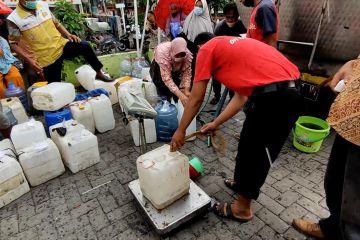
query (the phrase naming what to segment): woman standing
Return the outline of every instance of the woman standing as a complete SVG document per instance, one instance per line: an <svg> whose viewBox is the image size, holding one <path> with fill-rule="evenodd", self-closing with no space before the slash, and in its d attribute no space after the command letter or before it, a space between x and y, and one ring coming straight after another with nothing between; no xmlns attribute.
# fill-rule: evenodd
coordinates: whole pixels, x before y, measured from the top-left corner
<svg viewBox="0 0 360 240"><path fill-rule="evenodd" d="M153 11L149 11L148 13L147 20L145 28L146 34L148 34L150 43L149 46L150 49L154 49L158 44L158 31L160 31L160 42L163 42L167 40L165 35L164 34L158 27L156 23L155 15Z"/></svg>
<svg viewBox="0 0 360 240"><path fill-rule="evenodd" d="M191 64L193 58L191 52L186 48L187 42L182 38L176 38L172 41L159 44L155 49L155 53L154 60L151 65L150 73L153 81L157 88L158 94L161 96L166 96L169 101L171 97L180 99L180 100L185 107L190 94L191 78Z"/></svg>
<svg viewBox="0 0 360 240"><path fill-rule="evenodd" d="M168 37L172 40L178 36L176 35L181 34L184 23L186 16L178 6L174 3L170 4L170 11L171 13L167 20L166 24L165 31Z"/></svg>
<svg viewBox="0 0 360 240"><path fill-rule="evenodd" d="M199 34L204 32L213 33L213 29L211 20L208 7L206 0L198 0L195 2L195 6L192 12L186 17L184 25L184 32L186 35L188 40L192 42L194 42L195 39Z"/></svg>

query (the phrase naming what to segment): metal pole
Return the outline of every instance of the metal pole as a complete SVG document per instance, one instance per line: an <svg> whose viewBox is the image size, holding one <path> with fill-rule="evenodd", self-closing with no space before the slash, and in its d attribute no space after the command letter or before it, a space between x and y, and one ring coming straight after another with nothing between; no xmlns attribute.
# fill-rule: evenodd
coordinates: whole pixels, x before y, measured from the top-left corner
<svg viewBox="0 0 360 240"><path fill-rule="evenodd" d="M144 124L144 118L142 117L138 117L139 127L139 138L140 152L141 154L145 154L147 150L146 136Z"/></svg>
<svg viewBox="0 0 360 240"><path fill-rule="evenodd" d="M135 24L135 34L136 44L137 56L140 57L141 55L140 51L139 50L139 40L137 36L138 24L138 13L137 4L137 0L134 0L134 8Z"/></svg>
<svg viewBox="0 0 360 240"><path fill-rule="evenodd" d="M143 29L141 41L140 51L142 54L144 42L145 32L145 27L147 22L147 18L149 9L149 0L147 0L146 10L145 15Z"/></svg>
<svg viewBox="0 0 360 240"><path fill-rule="evenodd" d="M162 43L161 42L161 30L158 26L158 37L157 35L158 39L158 44ZM159 3L159 0L157 0L157 3Z"/></svg>
<svg viewBox="0 0 360 240"><path fill-rule="evenodd" d="M125 35L127 33L126 29L125 16L124 8L120 8L121 15L123 23L124 31Z"/></svg>
<svg viewBox="0 0 360 240"><path fill-rule="evenodd" d="M321 12L320 19L318 27L314 44L311 54L310 59L308 64L308 68L310 71L313 60L317 46L321 29L322 24L325 12L327 7L328 1L329 0L324 0Z"/></svg>

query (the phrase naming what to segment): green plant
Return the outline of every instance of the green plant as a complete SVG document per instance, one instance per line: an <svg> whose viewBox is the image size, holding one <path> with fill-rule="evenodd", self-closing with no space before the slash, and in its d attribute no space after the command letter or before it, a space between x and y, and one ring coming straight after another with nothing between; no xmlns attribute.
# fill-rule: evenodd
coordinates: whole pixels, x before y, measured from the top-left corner
<svg viewBox="0 0 360 240"><path fill-rule="evenodd" d="M63 0L55 3L55 9L54 14L55 16L71 34L74 34L82 38L84 37L86 25L85 20L82 14L81 14L74 8L72 4L71 4L65 0Z"/></svg>

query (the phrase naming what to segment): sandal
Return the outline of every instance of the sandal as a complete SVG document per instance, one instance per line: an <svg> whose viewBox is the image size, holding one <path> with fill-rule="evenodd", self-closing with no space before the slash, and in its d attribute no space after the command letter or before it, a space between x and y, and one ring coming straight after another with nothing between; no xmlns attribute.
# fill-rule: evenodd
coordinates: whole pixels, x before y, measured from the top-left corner
<svg viewBox="0 0 360 240"><path fill-rule="evenodd" d="M236 191L236 182L232 179L229 178L224 180L224 184L229 188L234 191Z"/></svg>
<svg viewBox="0 0 360 240"><path fill-rule="evenodd" d="M248 218L239 218L235 216L234 215L232 211L231 206L232 202L225 202L223 203L216 203L213 208L214 213L218 216L225 218L231 219L237 221L241 223L244 223L249 221L252 220L253 216L252 216Z"/></svg>

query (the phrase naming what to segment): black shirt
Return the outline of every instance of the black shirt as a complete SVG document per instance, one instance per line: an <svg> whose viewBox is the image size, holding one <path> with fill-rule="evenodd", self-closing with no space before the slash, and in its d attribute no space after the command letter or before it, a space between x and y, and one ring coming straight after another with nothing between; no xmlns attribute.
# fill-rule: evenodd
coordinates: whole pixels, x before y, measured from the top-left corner
<svg viewBox="0 0 360 240"><path fill-rule="evenodd" d="M241 20L238 20L232 28L231 28L226 24L225 20L223 20L216 26L214 34L217 36L238 36L247 32L247 30Z"/></svg>

